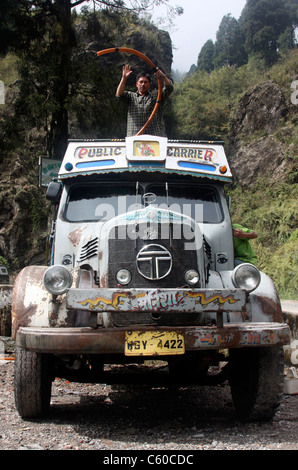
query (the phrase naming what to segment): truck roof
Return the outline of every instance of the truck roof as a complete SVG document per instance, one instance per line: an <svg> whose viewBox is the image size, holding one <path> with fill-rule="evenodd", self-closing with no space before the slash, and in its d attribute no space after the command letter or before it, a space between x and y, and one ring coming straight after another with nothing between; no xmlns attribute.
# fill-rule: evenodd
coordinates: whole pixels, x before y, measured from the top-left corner
<svg viewBox="0 0 298 470"><path fill-rule="evenodd" d="M81 175L127 172L140 172L140 171L169 173L183 175L189 175L201 178L209 178L226 182L232 182L232 176L224 149L224 142L214 141L176 141L161 137L149 135L132 136L122 140L69 140L67 149L57 177L61 180Z"/></svg>

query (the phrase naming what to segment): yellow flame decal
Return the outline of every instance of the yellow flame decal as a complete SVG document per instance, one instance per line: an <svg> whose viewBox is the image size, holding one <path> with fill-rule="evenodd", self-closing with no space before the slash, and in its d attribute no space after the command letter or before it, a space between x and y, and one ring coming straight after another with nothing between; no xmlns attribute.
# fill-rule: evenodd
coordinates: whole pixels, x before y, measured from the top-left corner
<svg viewBox="0 0 298 470"><path fill-rule="evenodd" d="M115 293L112 295L112 299L108 299L104 297L98 297L95 299L87 299L83 301L79 301L78 303L84 306L88 305L90 309L94 309L97 307L103 309L104 307L105 306L110 305L116 309L120 306L118 305L123 305L124 301L119 298L124 297L123 293Z"/></svg>
<svg viewBox="0 0 298 470"><path fill-rule="evenodd" d="M231 295L225 298L220 295L215 295L209 298L206 298L205 293L200 293L184 292L185 296L194 299L199 299L194 303L201 303L201 305L205 306L211 303L217 303L221 305L225 304L227 302L231 304L238 302L238 300L236 299Z"/></svg>

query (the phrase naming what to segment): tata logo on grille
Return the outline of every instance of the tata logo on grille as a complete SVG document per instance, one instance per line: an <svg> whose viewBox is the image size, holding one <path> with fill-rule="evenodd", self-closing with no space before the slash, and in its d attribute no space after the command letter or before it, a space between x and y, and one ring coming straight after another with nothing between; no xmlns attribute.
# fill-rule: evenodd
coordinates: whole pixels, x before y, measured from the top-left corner
<svg viewBox="0 0 298 470"><path fill-rule="evenodd" d="M164 247L160 245L154 244L150 244L141 249L138 254L136 260L137 264L137 268L140 274L145 278L151 280L156 280L161 279L167 276L170 272L172 268L172 257L169 251Z"/></svg>

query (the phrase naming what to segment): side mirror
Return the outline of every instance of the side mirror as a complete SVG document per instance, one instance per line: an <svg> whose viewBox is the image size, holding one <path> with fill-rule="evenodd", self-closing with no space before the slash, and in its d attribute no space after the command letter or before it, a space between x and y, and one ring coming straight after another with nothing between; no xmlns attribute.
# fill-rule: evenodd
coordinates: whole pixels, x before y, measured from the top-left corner
<svg viewBox="0 0 298 470"><path fill-rule="evenodd" d="M46 198L50 201L56 203L58 203L59 202L62 190L62 185L60 182L56 182L52 181L48 186L46 194Z"/></svg>

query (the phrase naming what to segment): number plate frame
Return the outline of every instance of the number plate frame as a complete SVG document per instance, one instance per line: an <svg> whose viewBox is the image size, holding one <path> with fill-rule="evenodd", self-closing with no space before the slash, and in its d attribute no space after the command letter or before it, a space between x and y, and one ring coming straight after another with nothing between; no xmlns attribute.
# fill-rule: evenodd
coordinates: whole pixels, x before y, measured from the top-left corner
<svg viewBox="0 0 298 470"><path fill-rule="evenodd" d="M175 331L163 331L156 330L152 331L133 331L125 332L125 343L124 352L126 356L149 356L180 355L185 353L185 345L184 336L182 333Z"/></svg>

